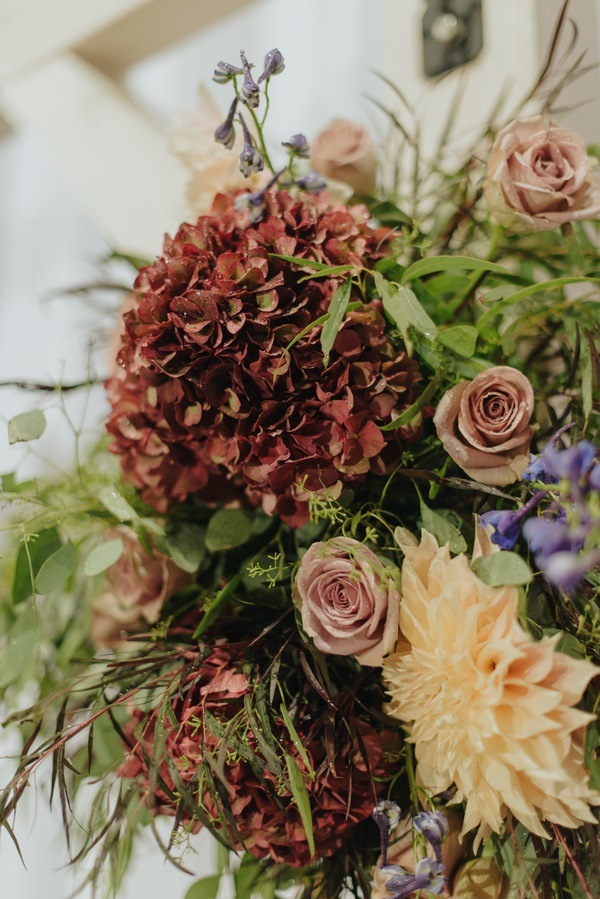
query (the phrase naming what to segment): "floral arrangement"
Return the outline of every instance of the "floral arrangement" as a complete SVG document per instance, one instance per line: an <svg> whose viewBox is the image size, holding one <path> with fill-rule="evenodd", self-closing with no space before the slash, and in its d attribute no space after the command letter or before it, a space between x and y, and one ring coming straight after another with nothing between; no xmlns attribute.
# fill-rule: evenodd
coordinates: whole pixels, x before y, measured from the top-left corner
<svg viewBox="0 0 600 899"><path fill-rule="evenodd" d="M600 457L594 438L598 420L598 225L600 192L590 148L549 119L549 65L532 94L539 112L489 126L468 158L452 165L416 163L410 183L384 165L375 181L375 149L362 128L338 120L311 145L300 133L269 149L264 130L270 81L285 69L281 52L272 49L257 70L242 52L240 65L219 62L213 79L232 95L229 111L214 133L218 161L207 169L219 187L208 208L167 239L157 260L140 266L120 317L116 362L105 385L111 409L105 435L68 481L2 476L2 497L12 510L13 543L3 557L1 689L9 721L23 730L23 753L0 797L0 822L16 842L16 806L37 771L46 771L60 803L74 863L88 857L85 877L117 894L137 832L168 816L173 826L165 854L179 866L196 831L208 828L222 847L220 873L192 884L187 899L215 897L222 876L233 876L237 896L270 899L289 886L305 897L580 897L598 896L597 807L600 803L598 684L600 653ZM47 424L38 408L9 422L10 442L35 441ZM392 136L414 148L417 139L391 110Z"/></svg>

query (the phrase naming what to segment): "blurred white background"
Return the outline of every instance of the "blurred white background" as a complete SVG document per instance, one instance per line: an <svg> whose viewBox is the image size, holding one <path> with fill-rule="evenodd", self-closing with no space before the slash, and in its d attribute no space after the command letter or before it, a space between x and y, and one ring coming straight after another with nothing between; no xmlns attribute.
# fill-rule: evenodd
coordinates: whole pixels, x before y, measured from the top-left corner
<svg viewBox="0 0 600 899"><path fill-rule="evenodd" d="M381 130L382 121L364 95L382 95L374 69L397 81L421 114L430 148L461 76L454 74L435 88L421 75L421 22L426 0L247 0L120 0L0 0L0 114L9 125L0 141L0 380L76 381L86 376L91 358L97 375L108 371L102 342L97 340L101 323L76 300L51 298L63 289L95 278L97 261L111 246L149 256L159 252L162 232L173 229L184 215L183 172L167 153L164 133L178 113L195 111L198 82L204 82L224 113L230 100L226 89L210 83L213 68L220 59L236 61L241 48L259 65L266 51L278 46L286 58L286 72L273 81L270 131L278 141L302 130L310 139L333 117L348 118ZM458 132L464 140L486 116L503 87L520 97L536 75L560 0L488 0L484 4L484 51L467 69ZM16 822L26 861L25 870L6 834L0 834L1 899L67 899L76 882L68 867L57 807L51 814L44 795L30 795ZM183 897L190 880L167 865L149 837L141 841L121 897ZM600 140L600 94L595 71L569 94L569 103L589 102L561 121L578 128L588 140ZM5 422L17 413L55 400L2 388L0 392L0 472L14 469L23 451L8 447ZM579 20L590 63L600 58L600 1L580 0L571 6ZM57 414L49 414L49 428L38 449L54 465L69 466L69 454ZM202 839L190 866L209 871L212 861L210 843ZM105 408L101 391L95 392L87 420L90 428L99 427ZM6 756L16 748L13 734L0 735L0 753ZM7 780L13 763L0 759L0 782Z"/></svg>

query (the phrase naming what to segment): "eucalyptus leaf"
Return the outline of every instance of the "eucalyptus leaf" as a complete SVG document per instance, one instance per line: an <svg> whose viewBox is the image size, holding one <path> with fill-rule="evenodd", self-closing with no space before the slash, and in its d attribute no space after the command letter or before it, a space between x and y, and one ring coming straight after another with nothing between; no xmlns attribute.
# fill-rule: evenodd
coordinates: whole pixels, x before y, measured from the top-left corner
<svg viewBox="0 0 600 899"><path fill-rule="evenodd" d="M458 271L487 271L511 277L511 273L504 267L490 261L473 257L455 256L445 256L433 256L417 261L407 268L403 277L403 283L437 272Z"/></svg>
<svg viewBox="0 0 600 899"><path fill-rule="evenodd" d="M349 303L352 285L351 279L346 279L336 290L331 298L328 310L329 317L322 327L321 336L321 346L324 356L323 364L325 368L329 363L330 354Z"/></svg>
<svg viewBox="0 0 600 899"><path fill-rule="evenodd" d="M123 542L121 538L117 538L103 543L93 549L85 560L84 567L85 573L89 576L96 576L110 567L118 561L123 552Z"/></svg>
<svg viewBox="0 0 600 899"><path fill-rule="evenodd" d="M420 510L423 527L435 537L440 547L448 544L451 552L458 554L466 551L467 547L466 541L458 529L446 518L437 512L430 509L420 497Z"/></svg>
<svg viewBox="0 0 600 899"><path fill-rule="evenodd" d="M478 577L488 585L494 587L506 585L526 585L532 580L532 572L526 561L516 553L509 551L502 551L486 556L481 556L473 562L473 569Z"/></svg>
<svg viewBox="0 0 600 899"><path fill-rule="evenodd" d="M216 899L220 887L221 876L217 874L205 877L195 882L188 890L185 895L185 899Z"/></svg>
<svg viewBox="0 0 600 899"><path fill-rule="evenodd" d="M214 513L208 524L206 535L206 548L213 553L233 548L244 544L250 537L252 533L252 519L245 511L234 509L221 509Z"/></svg>
<svg viewBox="0 0 600 899"><path fill-rule="evenodd" d="M294 758L285 752L287 771L292 791L304 828L311 855L314 856L315 852L315 847L312 818L309 794L301 772Z"/></svg>
<svg viewBox="0 0 600 899"><path fill-rule="evenodd" d="M120 522L127 522L132 521L138 518L137 513L117 489L113 486L105 486L99 490L98 496L100 503Z"/></svg>
<svg viewBox="0 0 600 899"><path fill-rule="evenodd" d="M448 328L439 331L437 337L437 341L461 357L470 358L474 354L479 333L475 327L467 325L460 325Z"/></svg>
<svg viewBox="0 0 600 899"><path fill-rule="evenodd" d="M191 574L195 573L200 566L206 553L206 529L198 524L184 522L176 524L174 528L156 540L157 547L172 559L178 568Z"/></svg>
<svg viewBox="0 0 600 899"><path fill-rule="evenodd" d="M0 655L0 687L7 686L16 681L35 664L38 657L36 651L38 641L35 628L35 611L32 605L21 607L17 620L13 625L5 649Z"/></svg>
<svg viewBox="0 0 600 899"><path fill-rule="evenodd" d="M35 579L46 560L62 547L57 528L53 527L43 530L38 534L27 539L27 544L23 543L18 551L12 588L12 599L15 604L21 603L33 595Z"/></svg>
<svg viewBox="0 0 600 899"><path fill-rule="evenodd" d="M26 442L40 438L44 432L47 424L45 414L40 410L34 410L29 412L20 414L11 419L8 424L8 432L9 442L11 445L18 442Z"/></svg>
<svg viewBox="0 0 600 899"><path fill-rule="evenodd" d="M64 545L46 560L41 567L39 572L35 580L35 588L37 593L41 595L48 594L59 587L62 586L75 569L76 557L76 551L71 541L67 541Z"/></svg>

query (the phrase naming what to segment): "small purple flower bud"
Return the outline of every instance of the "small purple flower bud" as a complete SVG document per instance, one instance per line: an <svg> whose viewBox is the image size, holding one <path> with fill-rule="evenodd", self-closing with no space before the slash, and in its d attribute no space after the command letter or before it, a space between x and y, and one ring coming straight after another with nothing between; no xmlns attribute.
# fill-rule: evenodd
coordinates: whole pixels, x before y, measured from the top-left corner
<svg viewBox="0 0 600 899"><path fill-rule="evenodd" d="M265 189L259 191L242 194L235 198L234 205L237 212L241 212L248 211L250 223L254 224L262 218L265 206Z"/></svg>
<svg viewBox="0 0 600 899"><path fill-rule="evenodd" d="M327 182L317 171L311 171L304 176L296 180L295 184L304 190L311 193L319 193L327 188Z"/></svg>
<svg viewBox="0 0 600 899"><path fill-rule="evenodd" d="M221 61L217 65L214 71L213 79L212 80L219 84L224 84L232 80L235 76L243 74L243 69L240 68L228 63Z"/></svg>
<svg viewBox="0 0 600 899"><path fill-rule="evenodd" d="M240 113L239 117L244 133L244 147L239 157L239 164L240 170L245 177L249 177L252 173L262 171L264 163L255 145L251 134L243 118Z"/></svg>
<svg viewBox="0 0 600 899"><path fill-rule="evenodd" d="M260 89L254 80L251 73L251 65L249 64L243 51L240 54L242 62L244 77L241 90L241 100L249 107L253 109L259 107L260 97Z"/></svg>
<svg viewBox="0 0 600 899"><path fill-rule="evenodd" d="M216 142L223 144L227 149L231 149L235 141L235 130L233 125L233 121L237 105L237 98L235 98L231 105L225 121L215 130L214 135Z"/></svg>
<svg viewBox="0 0 600 899"><path fill-rule="evenodd" d="M588 484L589 488L595 491L600 491L600 461L595 464L590 474Z"/></svg>
<svg viewBox="0 0 600 899"><path fill-rule="evenodd" d="M310 150L308 142L306 138L303 134L295 134L286 141L282 142L282 146L292 152L297 156L301 158L308 158L310 154Z"/></svg>
<svg viewBox="0 0 600 899"><path fill-rule="evenodd" d="M545 560L556 553L577 553L583 544L574 534L569 533L567 522L556 518L537 517L529 519L523 526L523 533L529 545L530 550L534 553L537 563L542 569L546 565Z"/></svg>
<svg viewBox="0 0 600 899"><path fill-rule="evenodd" d="M515 545L520 532L522 516L518 512L495 510L484 513L480 518L480 522L483 527L491 526L495 529L491 537L491 542L505 550L511 550Z"/></svg>
<svg viewBox="0 0 600 899"><path fill-rule="evenodd" d="M565 479L577 484L582 477L591 467L595 457L596 451L593 445L586 441L581 441L576 445L563 450L557 450L551 442L543 449L542 458L546 470L552 475L560 479Z"/></svg>
<svg viewBox="0 0 600 899"><path fill-rule="evenodd" d="M396 827L400 819L400 808L396 803L389 801L382 801L372 810L372 817L379 829L380 835L382 866L387 865L387 853L390 831Z"/></svg>
<svg viewBox="0 0 600 899"><path fill-rule="evenodd" d="M392 894L391 899L405 899L419 890L424 890L435 895L440 895L444 890L446 879L443 873L443 864L431 858L423 858L416 863L414 875L406 874L394 874L386 884L386 890Z"/></svg>
<svg viewBox="0 0 600 899"><path fill-rule="evenodd" d="M285 69L284 58L280 51L275 48L267 53L264 59L264 69L258 80L258 84L262 83L265 80L273 75L279 74Z"/></svg>
<svg viewBox="0 0 600 899"><path fill-rule="evenodd" d="M430 844L433 850L438 863L442 862L441 846L448 833L448 821L445 815L439 810L434 812L422 811L413 817L413 825L416 830L423 835Z"/></svg>
<svg viewBox="0 0 600 899"><path fill-rule="evenodd" d="M564 593L568 594L574 591L586 573L600 565L600 549L583 554L577 555L570 552L561 552L555 553L546 560L544 567L544 574L547 580Z"/></svg>

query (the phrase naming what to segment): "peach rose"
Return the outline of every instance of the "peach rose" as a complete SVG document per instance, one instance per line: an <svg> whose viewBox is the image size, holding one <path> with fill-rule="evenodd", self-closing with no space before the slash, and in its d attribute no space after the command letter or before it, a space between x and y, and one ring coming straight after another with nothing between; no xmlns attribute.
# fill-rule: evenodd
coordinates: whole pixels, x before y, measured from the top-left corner
<svg viewBox="0 0 600 899"><path fill-rule="evenodd" d="M440 439L447 453L472 479L488 485L505 486L518 480L527 466L529 459L529 448L532 432L530 421L534 404L533 389L527 377L510 366L495 366L479 374L471 381L463 381L448 391L441 400L433 419Z"/></svg>
<svg viewBox="0 0 600 899"><path fill-rule="evenodd" d="M303 557L293 589L294 601L301 608L303 628L322 652L337 655L354 655L362 665L377 666L382 664L384 655L394 649L398 633L399 595L396 583L397 570L389 567L361 543L351 538L340 537L332 540L313 544Z"/></svg>
<svg viewBox="0 0 600 899"><path fill-rule="evenodd" d="M149 556L142 547L135 533L124 526L106 531L105 540L121 538L124 546L120 559L106 571L107 590L94 599L91 608L91 639L96 646L115 647L122 643L129 634L157 620L164 602L178 590L190 581L190 575L180 569L167 557L155 549Z"/></svg>
<svg viewBox="0 0 600 899"><path fill-rule="evenodd" d="M491 149L485 186L485 196L493 216L499 223L517 231L552 230L565 223L595 218L600 214L600 185L590 173L591 162L584 141L576 133L550 125L546 125L541 115L530 119L512 122L499 133Z"/></svg>
<svg viewBox="0 0 600 899"><path fill-rule="evenodd" d="M311 161L314 168L324 176L350 185L357 194L368 194L375 187L376 164L375 149L369 133L361 126L346 120L336 119L314 139L311 148Z"/></svg>

